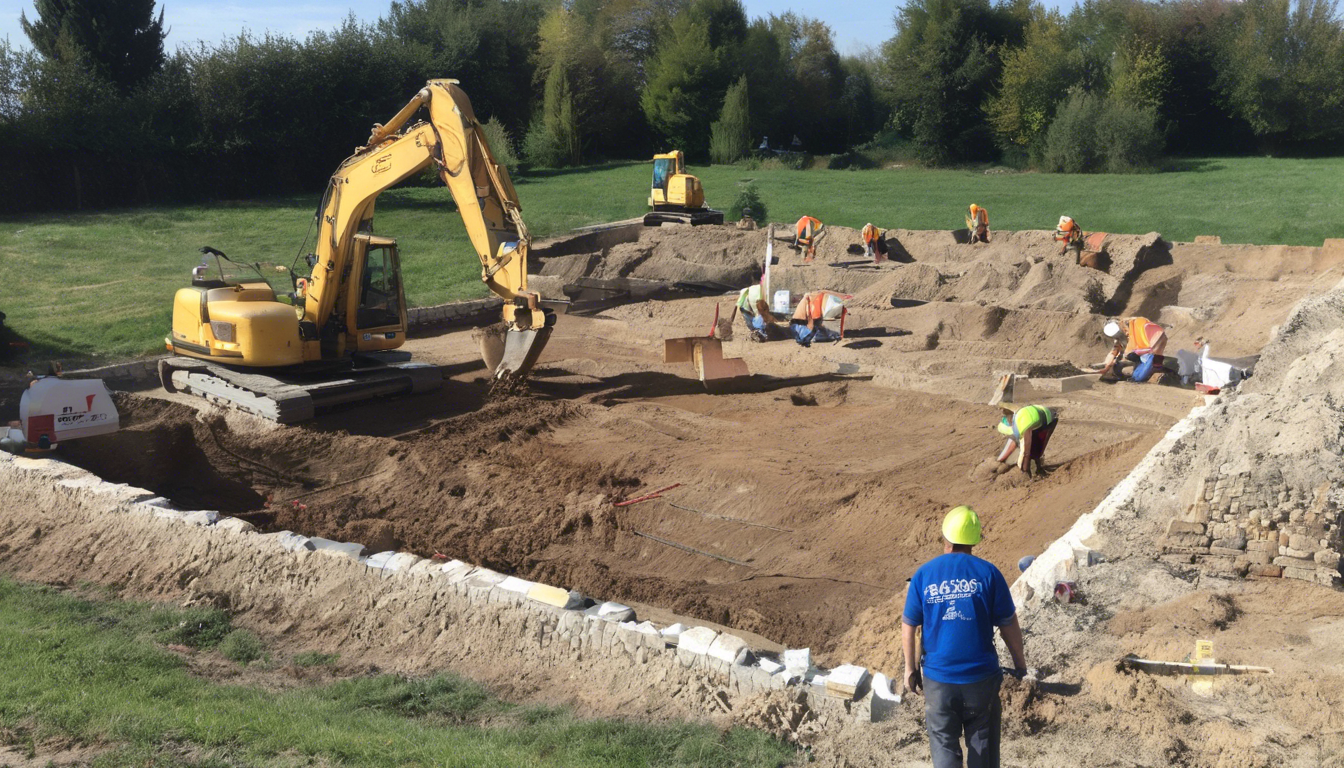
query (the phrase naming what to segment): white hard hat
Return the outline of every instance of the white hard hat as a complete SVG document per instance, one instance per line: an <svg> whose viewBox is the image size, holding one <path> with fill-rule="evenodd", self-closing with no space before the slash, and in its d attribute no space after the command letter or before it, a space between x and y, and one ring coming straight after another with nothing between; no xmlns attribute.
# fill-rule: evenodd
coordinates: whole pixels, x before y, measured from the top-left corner
<svg viewBox="0 0 1344 768"><path fill-rule="evenodd" d="M1058 226L1062 228L1065 225L1072 222L1071 217L1067 216L1061 216L1059 220Z"/></svg>
<svg viewBox="0 0 1344 768"><path fill-rule="evenodd" d="M1121 326L1115 320L1110 320L1105 325L1103 329L1104 336L1114 339L1118 338L1121 332Z"/></svg>

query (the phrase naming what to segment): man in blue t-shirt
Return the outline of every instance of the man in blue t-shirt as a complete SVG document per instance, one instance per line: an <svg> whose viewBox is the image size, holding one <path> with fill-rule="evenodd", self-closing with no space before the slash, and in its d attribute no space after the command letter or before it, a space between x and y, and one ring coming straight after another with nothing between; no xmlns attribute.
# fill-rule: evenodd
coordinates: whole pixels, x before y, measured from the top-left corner
<svg viewBox="0 0 1344 768"><path fill-rule="evenodd" d="M962 505L949 512L943 521L944 554L921 566L910 580L903 616L902 636L905 665L905 685L908 691L925 693L927 729L935 768L962 768L961 738L964 732L969 768L997 768L999 763L1001 708L999 693L1002 678L992 629L997 626L1011 655L1016 673L1026 673L1022 634L1009 588L1001 572L991 563L971 555L972 547L981 541L981 524L972 508ZM923 627L923 657L916 662L916 628Z"/></svg>

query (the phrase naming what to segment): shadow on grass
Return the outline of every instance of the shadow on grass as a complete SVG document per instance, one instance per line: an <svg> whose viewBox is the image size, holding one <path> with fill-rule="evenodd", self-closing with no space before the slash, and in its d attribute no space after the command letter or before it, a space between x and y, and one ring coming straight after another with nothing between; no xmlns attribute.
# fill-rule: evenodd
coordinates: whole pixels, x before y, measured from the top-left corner
<svg viewBox="0 0 1344 768"><path fill-rule="evenodd" d="M603 164L582 166L571 168L537 169L531 169L513 179L515 185L527 183L532 180L559 178L578 175L584 175L592 173L645 164L652 161L625 160L627 161L615 161Z"/></svg>
<svg viewBox="0 0 1344 768"><path fill-rule="evenodd" d="M1174 157L1166 159L1159 172L1166 173L1192 173L1211 172L1225 170L1226 166L1219 159Z"/></svg>

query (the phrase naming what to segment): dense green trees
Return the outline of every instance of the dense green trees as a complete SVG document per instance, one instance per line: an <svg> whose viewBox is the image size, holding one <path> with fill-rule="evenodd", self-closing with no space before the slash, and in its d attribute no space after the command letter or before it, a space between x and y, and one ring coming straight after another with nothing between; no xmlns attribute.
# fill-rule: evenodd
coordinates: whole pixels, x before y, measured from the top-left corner
<svg viewBox="0 0 1344 768"><path fill-rule="evenodd" d="M187 47L165 56L162 40L173 11L150 0L35 0L21 21L32 51L0 41L0 136L10 159L0 200L10 211L312 191L340 160L430 77L460 79L503 154L519 153L521 166L560 166L611 158L646 158L653 151L682 148L693 161L732 162L750 154L768 136L770 147L833 155L831 167L866 168L915 155L934 163L1004 161L1063 171L1122 172L1155 168L1164 149L1185 153L1344 151L1344 25L1337 0L1085 0L1067 13L1048 11L1036 0L904 0L894 12L890 37L876 30L868 54L840 56L827 23L791 12L749 18L740 0L390 0L385 16L368 24L353 20L304 38L243 35L216 45Z"/></svg>

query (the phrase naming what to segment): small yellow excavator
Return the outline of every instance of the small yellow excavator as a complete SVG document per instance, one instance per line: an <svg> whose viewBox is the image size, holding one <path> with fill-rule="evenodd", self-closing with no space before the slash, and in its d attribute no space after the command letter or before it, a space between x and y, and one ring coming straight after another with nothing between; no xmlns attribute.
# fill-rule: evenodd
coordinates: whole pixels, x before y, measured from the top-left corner
<svg viewBox="0 0 1344 768"><path fill-rule="evenodd" d="M203 248L203 263L193 270L192 284L175 294L171 334L164 341L175 356L159 362L160 380L167 391L182 391L286 424L313 418L316 408L380 396L433 390L442 383L438 367L410 361L410 354L396 350L406 339L407 312L395 239L371 234L375 200L382 191L432 165L450 190L482 266L482 279L491 291L505 300L499 332L480 335L481 355L497 380L516 381L526 377L548 339L556 317L527 286L527 262L530 240L508 172L496 162L467 97L454 79L431 80L385 125L375 124L369 141L338 167L317 209L317 244L305 260L312 272L302 277L282 267L294 291L277 293L258 264L255 279L238 277L224 263L247 268L214 248ZM428 107L428 119L402 129L422 107Z"/></svg>
<svg viewBox="0 0 1344 768"><path fill-rule="evenodd" d="M648 201L651 211L645 215L643 222L645 226L658 226L665 223L675 223L695 225L724 223L724 214L720 211L706 207L703 187L699 179L685 172L684 152L678 151L654 155L652 184Z"/></svg>

